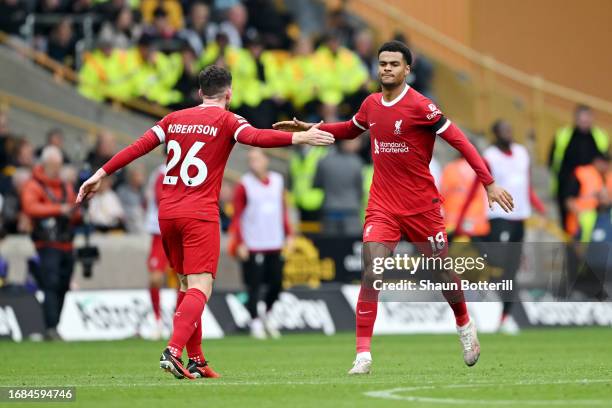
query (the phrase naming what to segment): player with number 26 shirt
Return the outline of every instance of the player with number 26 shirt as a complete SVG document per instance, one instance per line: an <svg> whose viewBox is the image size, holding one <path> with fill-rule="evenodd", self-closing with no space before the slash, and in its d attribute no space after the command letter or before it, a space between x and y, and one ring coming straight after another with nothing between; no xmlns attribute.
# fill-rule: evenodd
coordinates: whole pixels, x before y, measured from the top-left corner
<svg viewBox="0 0 612 408"><path fill-rule="evenodd" d="M294 144L329 145L335 140L331 134L320 130L317 125L305 132L293 133L267 129L255 129L243 118L228 111L232 93L230 72L222 67L210 66L199 74L201 105L172 113L166 116L131 145L119 152L81 186L76 202L85 200L99 189L102 179L162 144L166 144L168 156L159 206L159 218L163 247L172 267L178 274L181 286L177 296L177 307L173 322L173 332L167 348L162 352L160 367L178 378L219 377L205 361L201 346L202 334L201 319L205 305L211 295L214 277L216 273L220 247L220 234L218 201L224 170L231 151L236 142L259 147L279 147ZM187 367L183 366L181 358L186 346L189 360Z"/></svg>

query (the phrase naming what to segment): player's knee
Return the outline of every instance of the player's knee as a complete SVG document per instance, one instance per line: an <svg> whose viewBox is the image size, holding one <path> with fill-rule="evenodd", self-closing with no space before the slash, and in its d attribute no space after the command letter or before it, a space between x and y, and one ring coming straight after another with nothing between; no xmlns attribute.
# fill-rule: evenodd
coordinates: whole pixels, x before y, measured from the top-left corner
<svg viewBox="0 0 612 408"><path fill-rule="evenodd" d="M187 275L187 285L189 290L193 288L198 289L209 299L212 292L212 288L213 280L212 274L208 273L200 273L196 274L191 274Z"/></svg>
<svg viewBox="0 0 612 408"><path fill-rule="evenodd" d="M163 286L164 280L164 276L162 272L158 271L157 271L150 274L150 286L154 288L160 288Z"/></svg>

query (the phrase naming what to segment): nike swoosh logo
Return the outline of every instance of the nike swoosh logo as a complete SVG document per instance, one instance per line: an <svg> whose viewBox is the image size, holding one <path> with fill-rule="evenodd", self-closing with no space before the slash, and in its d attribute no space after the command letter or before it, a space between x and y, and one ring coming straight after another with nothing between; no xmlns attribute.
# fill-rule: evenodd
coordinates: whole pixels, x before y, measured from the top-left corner
<svg viewBox="0 0 612 408"><path fill-rule="evenodd" d="M369 311L358 311L358 314L362 315L372 313L373 311L371 310Z"/></svg>
<svg viewBox="0 0 612 408"><path fill-rule="evenodd" d="M371 127L375 125L377 123L369 123L369 127Z"/></svg>

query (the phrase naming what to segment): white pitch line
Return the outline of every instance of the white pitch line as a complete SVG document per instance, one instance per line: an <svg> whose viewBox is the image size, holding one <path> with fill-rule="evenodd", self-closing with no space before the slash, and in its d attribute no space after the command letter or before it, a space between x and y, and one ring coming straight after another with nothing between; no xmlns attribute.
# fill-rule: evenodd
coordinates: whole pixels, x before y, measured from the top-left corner
<svg viewBox="0 0 612 408"><path fill-rule="evenodd" d="M582 379L584 380L564 381L523 381L512 383L503 382L501 383L481 383L441 385L440 386L430 385L396 388L385 390L365 392L364 395L377 398L415 402L443 404L456 404L501 405L519 404L532 405L548 405L552 404L563 405L573 405L577 404L594 405L604 405L609 406L612 402L611 400L592 399L584 400L498 400L447 398L425 397L410 395L397 395L397 393L402 393L426 390L461 388L479 388L487 386L508 386L554 385L569 384L582 384L611 383L612 380L606 379Z"/></svg>

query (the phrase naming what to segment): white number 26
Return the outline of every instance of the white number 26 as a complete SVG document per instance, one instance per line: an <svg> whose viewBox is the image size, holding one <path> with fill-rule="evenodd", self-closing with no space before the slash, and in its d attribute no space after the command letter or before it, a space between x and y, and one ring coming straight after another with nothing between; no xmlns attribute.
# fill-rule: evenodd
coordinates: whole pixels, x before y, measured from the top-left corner
<svg viewBox="0 0 612 408"><path fill-rule="evenodd" d="M198 141L191 146L182 162L180 169L180 177L182 181L186 186L193 187L197 186L203 183L207 177L208 172L206 164L200 158L196 157L197 153L201 150L205 143ZM167 144L167 149L168 155L172 154L167 166L163 183L165 184L176 185L178 181L178 176L168 176L168 172L175 167L181 158L182 152L180 144L175 140L170 140ZM192 166L196 167L197 171L196 175L190 178L188 170Z"/></svg>

